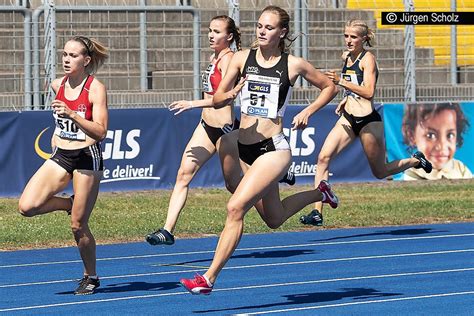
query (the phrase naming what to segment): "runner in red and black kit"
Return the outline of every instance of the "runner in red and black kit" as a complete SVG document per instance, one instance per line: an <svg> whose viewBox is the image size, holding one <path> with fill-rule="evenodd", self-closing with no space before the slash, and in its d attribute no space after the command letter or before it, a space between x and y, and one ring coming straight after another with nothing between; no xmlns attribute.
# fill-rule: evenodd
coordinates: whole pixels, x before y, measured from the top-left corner
<svg viewBox="0 0 474 316"><path fill-rule="evenodd" d="M183 154L180 167L169 205L165 226L146 236L146 241L152 245L164 244L169 245L174 244L173 232L180 213L186 202L190 182L199 170L214 153L218 152L226 186L230 193L234 192L242 176L242 172L239 162L237 144L237 133L239 126L239 122L235 117L232 101L217 108L213 108L212 97L217 89L234 53L230 48L233 42L240 51L240 33L233 20L229 16L215 16L210 23L208 36L210 46L214 51L209 64L202 76L202 85L205 99L189 101L185 100L174 102L170 105L170 110L176 111L175 115L193 108L202 108L202 114L200 123L196 128ZM295 181L294 175L289 171L282 181L293 185ZM192 148L201 148L205 149L198 152Z"/></svg>
<svg viewBox="0 0 474 316"><path fill-rule="evenodd" d="M230 192L234 192L241 178L241 170L238 159L237 140L237 130L240 122L235 118L232 101L217 109L213 107L212 97L220 82L234 53L230 48L233 42L240 50L240 33L234 22L230 17L223 15L214 17L210 22L208 35L210 48L214 51L209 60L209 64L202 76L203 99L190 101L184 100L173 102L170 106L170 110L175 111L175 115L193 108L202 108L201 119L187 145L183 154L175 185L169 203L165 225L156 231L146 236L146 241L152 245L157 245L161 244L170 245L174 244L174 238L173 233L180 213L184 207L188 196L189 184L199 170L214 154L218 153L226 186Z"/></svg>
<svg viewBox="0 0 474 316"><path fill-rule="evenodd" d="M222 78L222 71L219 64L222 58L228 55L230 58L233 54L233 52L229 47L219 54L217 59L214 58L203 73L202 78L202 84L203 90L206 96L213 96L218 87L220 82ZM223 135L231 132L239 128L240 121L235 117L234 120L231 124L225 124L221 127L214 127L205 122L204 115L203 115L200 122L207 134L212 143L216 146L217 142Z"/></svg>
<svg viewBox="0 0 474 316"><path fill-rule="evenodd" d="M106 136L108 123L108 113L105 86L92 76L100 67L107 57L107 49L98 41L77 35L66 43L63 50L62 61L65 76L52 81L51 87L57 94L51 105L56 126L52 139L53 154L38 170L29 181L19 201L19 210L22 215L29 217L64 209L71 217L71 228L82 258L84 267L83 277L74 293L78 295L92 294L100 284L96 270L96 246L94 238L89 228L88 221L97 199L103 167L102 153L100 143ZM54 196L65 189L72 180L74 193L70 198Z"/></svg>
<svg viewBox="0 0 474 316"><path fill-rule="evenodd" d="M50 159L57 163L73 176L74 170L79 169L98 171L102 171L103 167L102 150L99 142L95 142L89 146L77 149L65 149L58 147L55 148ZM92 121L92 109L93 105L89 100L90 87L95 77L89 75L83 85L78 98L74 100L68 100L65 96L64 91L64 87L70 77L65 76L62 81L56 96L56 100L62 101L73 111L79 116L89 121ZM86 135L71 119L59 116L57 113L53 113L56 126L54 133L58 138L79 141L86 141Z"/></svg>

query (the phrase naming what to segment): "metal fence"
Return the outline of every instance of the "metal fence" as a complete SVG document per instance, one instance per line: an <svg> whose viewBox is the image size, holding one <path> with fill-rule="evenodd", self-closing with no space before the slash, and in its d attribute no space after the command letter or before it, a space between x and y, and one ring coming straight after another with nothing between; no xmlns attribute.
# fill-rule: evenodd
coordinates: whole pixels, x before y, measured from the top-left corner
<svg viewBox="0 0 474 316"><path fill-rule="evenodd" d="M230 0L82 0L55 0L55 28L56 66L57 74L61 75L60 52L66 40L78 34L96 38L110 48L110 57L97 76L108 87L110 107L144 107L165 106L174 100L199 96L199 75L206 65L211 52L208 48L207 27L212 16L229 13ZM233 0L240 5L239 13L243 47L248 47L254 39L254 26L262 8L269 4L279 5L289 12L293 21L291 33L298 36L292 47L292 53L307 58L317 69L340 69L342 65L341 54L343 50L343 24L350 18L365 19L376 31L376 45L373 50L376 55L381 72L378 83L376 102L400 102L405 100L405 54L403 29L380 28L376 11L346 8L351 3L334 0L275 0ZM45 83L48 76L45 70L45 23L44 6L41 1L4 0L0 5L0 110L39 108L44 104ZM457 83L451 84L451 67L436 60L435 49L429 46L415 46L416 101L457 100L474 100L474 67L468 63L458 66ZM316 97L318 90L307 86L301 81L293 94L292 103L303 103ZM451 49L449 44L443 49Z"/></svg>

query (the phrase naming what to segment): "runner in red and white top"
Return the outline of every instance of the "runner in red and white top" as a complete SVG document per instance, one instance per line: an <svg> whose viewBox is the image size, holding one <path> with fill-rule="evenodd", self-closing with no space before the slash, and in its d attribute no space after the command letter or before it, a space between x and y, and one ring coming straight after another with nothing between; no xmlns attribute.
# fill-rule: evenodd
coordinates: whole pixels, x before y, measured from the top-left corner
<svg viewBox="0 0 474 316"><path fill-rule="evenodd" d="M22 215L29 217L44 214L58 210L65 210L71 217L71 228L84 264L83 276L74 294L80 295L91 294L100 284L96 270L96 244L89 227L88 221L97 199L103 167L102 152L100 142L106 137L108 122L106 87L92 75L101 67L107 57L107 49L98 41L82 36L76 36L65 43L62 55L62 63L65 75L53 81L51 87L57 95L51 106L56 127L51 141L53 153L30 179L19 201L19 210ZM70 198L54 196L64 190L72 180L74 193Z"/></svg>

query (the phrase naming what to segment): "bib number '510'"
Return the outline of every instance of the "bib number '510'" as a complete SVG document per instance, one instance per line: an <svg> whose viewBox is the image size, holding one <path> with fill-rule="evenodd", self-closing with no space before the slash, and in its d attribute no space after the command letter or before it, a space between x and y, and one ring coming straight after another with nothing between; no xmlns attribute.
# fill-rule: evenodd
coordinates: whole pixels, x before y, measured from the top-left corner
<svg viewBox="0 0 474 316"><path fill-rule="evenodd" d="M77 126L73 120L67 118L63 118L58 116L54 114L56 128L54 134L64 139L73 140L78 140L82 141L86 139L85 133ZM85 112L75 112L81 117L85 118Z"/></svg>

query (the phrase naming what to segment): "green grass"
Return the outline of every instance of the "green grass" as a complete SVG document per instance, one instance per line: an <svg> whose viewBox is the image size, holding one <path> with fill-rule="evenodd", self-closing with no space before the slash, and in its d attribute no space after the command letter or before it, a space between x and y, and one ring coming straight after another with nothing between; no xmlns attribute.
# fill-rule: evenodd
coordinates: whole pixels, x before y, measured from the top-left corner
<svg viewBox="0 0 474 316"><path fill-rule="evenodd" d="M474 221L474 180L447 181L392 182L335 184L334 188L341 201L340 207L335 210L325 207L325 226L321 228L302 226L298 221L299 216L312 210L311 205L288 220L278 231L313 230L352 227L398 225ZM98 244L129 241L141 241L146 233L163 225L171 192L166 190L157 191L101 193L91 218L90 225ZM17 211L17 199L4 199L0 200L0 249L36 248L75 245L69 227L69 218L64 211L31 218L23 218ZM175 231L177 238L191 237L221 233L226 216L225 205L231 194L222 189L192 189ZM273 231L267 228L253 208L247 215L245 221L245 233L259 233ZM281 197L309 188L309 186L298 186L291 188L281 186Z"/></svg>

